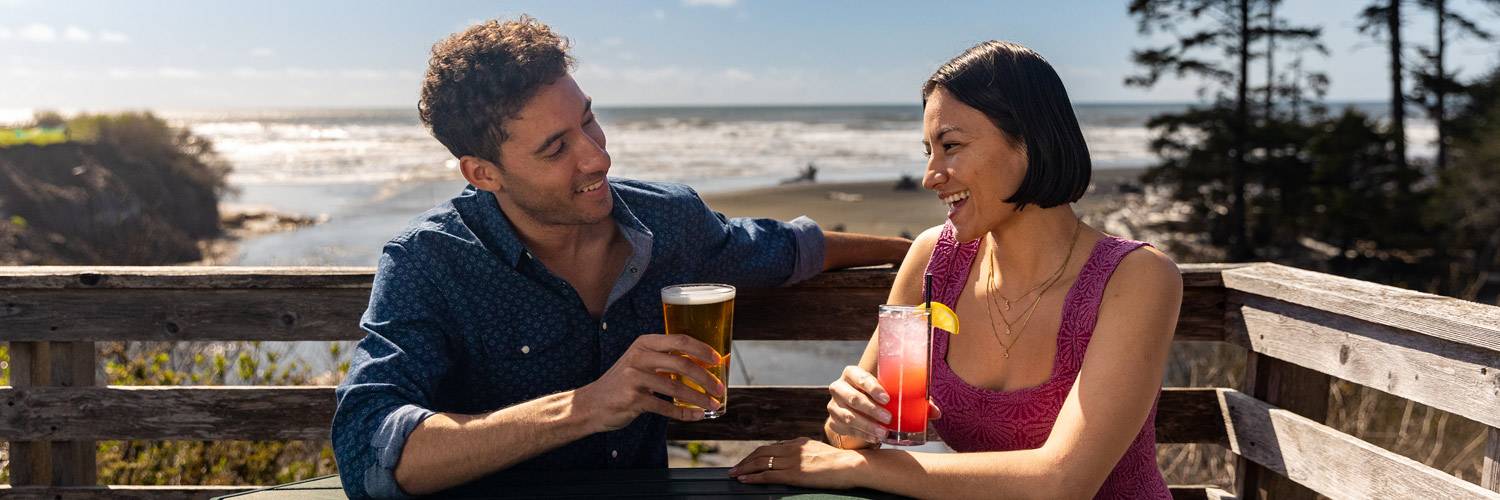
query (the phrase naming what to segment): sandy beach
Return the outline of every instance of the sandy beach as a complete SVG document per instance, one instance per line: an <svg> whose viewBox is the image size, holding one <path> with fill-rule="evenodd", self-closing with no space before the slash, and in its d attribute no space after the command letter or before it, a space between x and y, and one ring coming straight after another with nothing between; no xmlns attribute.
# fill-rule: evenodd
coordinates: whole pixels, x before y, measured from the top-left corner
<svg viewBox="0 0 1500 500"><path fill-rule="evenodd" d="M893 189L897 181L885 181L849 183L811 183L784 185L716 194L704 194L704 199L713 209L732 217L741 216L764 217L786 220L805 215L816 220L824 230L837 230L841 226L847 231L890 236L915 235L928 228L942 223L946 215L946 209L933 192L923 189L900 191ZM1081 216L1095 217L1118 206L1120 199L1120 186L1135 183L1142 171L1138 169L1108 169L1093 171L1091 190L1074 206Z"/></svg>

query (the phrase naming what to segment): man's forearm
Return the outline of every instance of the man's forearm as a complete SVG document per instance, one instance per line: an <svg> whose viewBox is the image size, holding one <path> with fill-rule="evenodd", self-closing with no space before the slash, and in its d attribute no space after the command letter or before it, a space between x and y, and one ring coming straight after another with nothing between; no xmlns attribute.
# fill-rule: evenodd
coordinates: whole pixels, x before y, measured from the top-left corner
<svg viewBox="0 0 1500 500"><path fill-rule="evenodd" d="M581 414L573 403L574 391L547 396L486 414L474 415L440 413L427 418L408 436L395 472L396 481L403 491L416 495L429 494L474 480L493 472L505 469L540 454L585 437L592 433L586 415Z"/></svg>
<svg viewBox="0 0 1500 500"><path fill-rule="evenodd" d="M876 236L856 233L824 232L824 270L887 264L899 264L904 258L912 242L904 238Z"/></svg>

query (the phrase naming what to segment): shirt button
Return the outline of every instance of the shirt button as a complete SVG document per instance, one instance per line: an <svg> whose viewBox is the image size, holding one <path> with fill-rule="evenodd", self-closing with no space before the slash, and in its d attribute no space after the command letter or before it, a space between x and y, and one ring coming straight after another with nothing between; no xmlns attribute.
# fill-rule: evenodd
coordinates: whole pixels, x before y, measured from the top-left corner
<svg viewBox="0 0 1500 500"><path fill-rule="evenodd" d="M601 322L601 329L605 331L607 331L607 322Z"/></svg>
<svg viewBox="0 0 1500 500"><path fill-rule="evenodd" d="M524 354L528 354L530 350L529 346L521 346L520 351Z"/></svg>
<svg viewBox="0 0 1500 500"><path fill-rule="evenodd" d="M611 457L614 458L618 458L618 450L612 450L611 453Z"/></svg>
<svg viewBox="0 0 1500 500"><path fill-rule="evenodd" d="M637 273L638 271L639 270L635 267L630 267L629 270L630 273L633 274Z"/></svg>

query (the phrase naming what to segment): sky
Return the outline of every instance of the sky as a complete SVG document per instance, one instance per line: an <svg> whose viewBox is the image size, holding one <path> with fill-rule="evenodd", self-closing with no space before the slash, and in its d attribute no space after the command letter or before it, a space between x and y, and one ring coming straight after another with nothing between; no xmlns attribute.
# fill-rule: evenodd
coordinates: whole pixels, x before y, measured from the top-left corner
<svg viewBox="0 0 1500 500"><path fill-rule="evenodd" d="M1036 49L1056 67L1075 102L1182 102L1196 100L1197 82L1165 79L1153 89L1125 87L1122 79L1135 72L1129 51L1161 42L1138 32L1123 0L1095 0L911 2L755 0L493 1L404 2L363 0L291 1L166 0L125 2L109 0L0 0L0 109L59 109L64 110L373 107L413 108L431 44L477 21L530 13L573 41L577 79L599 106L916 103L920 84L939 64L986 39L1012 40ZM1309 58L1308 67L1325 70L1331 78L1330 100L1385 100L1389 94L1384 46L1357 33L1355 18L1364 0L1288 0L1280 10L1294 22L1323 25L1330 58ZM1500 44L1461 41L1453 45L1449 65L1472 77L1500 65ZM1412 14L1402 36L1417 44L1431 41L1431 15L1419 12ZM1499 33L1500 17L1460 1L1450 2Z"/></svg>

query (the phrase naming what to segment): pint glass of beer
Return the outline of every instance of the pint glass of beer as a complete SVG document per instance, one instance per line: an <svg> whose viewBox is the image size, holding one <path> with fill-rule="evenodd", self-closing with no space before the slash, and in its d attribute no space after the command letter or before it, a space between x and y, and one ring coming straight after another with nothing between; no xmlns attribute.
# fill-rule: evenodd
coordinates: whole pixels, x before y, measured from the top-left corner
<svg viewBox="0 0 1500 500"><path fill-rule="evenodd" d="M722 361L717 365L705 365L697 360L710 374L727 384L731 351L731 342L734 312L735 287L724 284L682 284L665 287L661 291L666 335L687 335L708 345L720 355ZM727 407L727 393L725 399L720 401L720 410L705 410L705 418L716 418L725 414ZM673 380L680 380L689 387L706 394L706 390L690 379L672 373ZM673 399L674 403L682 407L698 408L693 404Z"/></svg>

